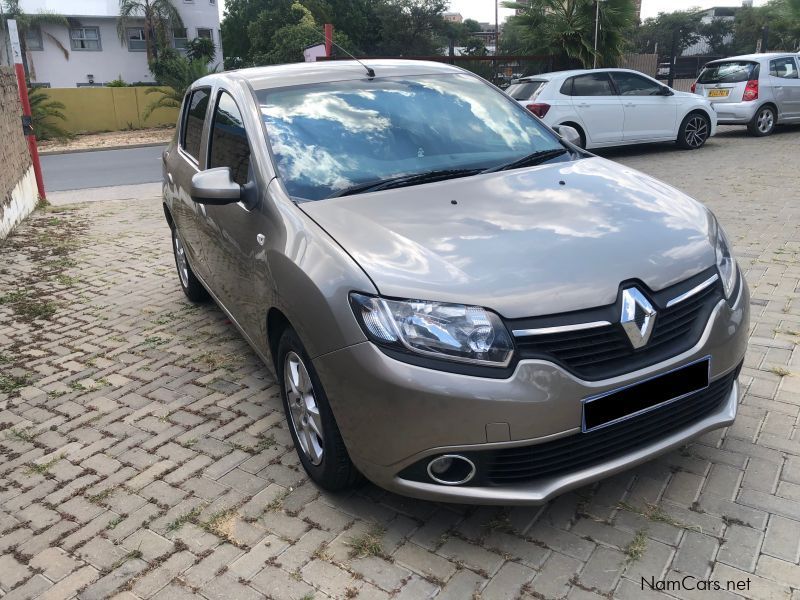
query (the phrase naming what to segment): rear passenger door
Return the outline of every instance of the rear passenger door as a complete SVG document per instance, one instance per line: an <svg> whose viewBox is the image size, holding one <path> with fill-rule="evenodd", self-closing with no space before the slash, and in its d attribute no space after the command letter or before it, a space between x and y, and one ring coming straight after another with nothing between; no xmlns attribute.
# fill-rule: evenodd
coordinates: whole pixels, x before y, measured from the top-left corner
<svg viewBox="0 0 800 600"><path fill-rule="evenodd" d="M624 110L624 133L623 137L625 141L662 139L675 137L677 130L677 100L675 96L665 96L662 92L663 86L659 83L634 73L621 72L611 72L611 76L616 86Z"/></svg>
<svg viewBox="0 0 800 600"><path fill-rule="evenodd" d="M798 75L798 64L794 57L789 56L770 61L770 79L778 106L780 119L791 119L800 118L800 79Z"/></svg>
<svg viewBox="0 0 800 600"><path fill-rule="evenodd" d="M623 141L624 112L622 104L612 85L609 75L605 72L595 72L576 76L566 80L561 92L570 96L574 108L586 128L587 141L591 144L605 144Z"/></svg>
<svg viewBox="0 0 800 600"><path fill-rule="evenodd" d="M184 102L178 134L178 144L173 150L164 154L163 158L167 172L167 184L171 188L172 202L172 216L194 272L204 281L208 281L208 267L203 253L202 234L203 222L206 217L205 206L194 202L190 195L192 178L200 169L200 161L204 159L203 147L204 133L204 124L208 111L211 87L200 87L188 92Z"/></svg>

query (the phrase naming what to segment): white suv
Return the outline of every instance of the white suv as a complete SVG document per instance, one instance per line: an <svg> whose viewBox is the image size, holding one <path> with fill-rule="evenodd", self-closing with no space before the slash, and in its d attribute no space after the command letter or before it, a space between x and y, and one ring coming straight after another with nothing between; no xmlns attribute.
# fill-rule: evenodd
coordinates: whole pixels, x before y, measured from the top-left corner
<svg viewBox="0 0 800 600"><path fill-rule="evenodd" d="M746 124L751 134L762 137L772 133L777 123L800 123L800 55L791 53L765 53L739 56L713 61L706 64L691 90L712 102L721 124Z"/></svg>
<svg viewBox="0 0 800 600"><path fill-rule="evenodd" d="M674 90L636 71L621 69L599 69L595 70L576 70L548 73L519 79L505 91L550 126L569 125L578 130L584 148L597 148L620 145L655 142L675 141L679 146L689 149L700 148L716 131L717 117L710 102L694 94Z"/></svg>

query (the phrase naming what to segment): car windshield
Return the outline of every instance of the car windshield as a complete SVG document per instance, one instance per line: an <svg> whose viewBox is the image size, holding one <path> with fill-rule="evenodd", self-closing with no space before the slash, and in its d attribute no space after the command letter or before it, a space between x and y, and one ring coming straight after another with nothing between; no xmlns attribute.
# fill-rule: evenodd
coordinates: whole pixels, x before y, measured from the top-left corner
<svg viewBox="0 0 800 600"><path fill-rule="evenodd" d="M757 63L746 61L725 61L727 62L713 63L705 66L698 77L698 83L703 84L730 83L744 82L750 80Z"/></svg>
<svg viewBox="0 0 800 600"><path fill-rule="evenodd" d="M516 100L528 100L533 98L534 94L541 91L541 89L546 82L542 80L534 80L532 81L524 81L513 84L506 89L506 93Z"/></svg>
<svg viewBox="0 0 800 600"><path fill-rule="evenodd" d="M566 149L558 139L524 108L472 75L457 74L380 78L261 90L256 93L279 174L291 196L301 200L317 200L343 194L371 183L402 177L411 185L425 182L412 176L434 173L462 176L478 170L495 168L535 153ZM570 160L570 154L563 152L564 156L555 156L551 160Z"/></svg>

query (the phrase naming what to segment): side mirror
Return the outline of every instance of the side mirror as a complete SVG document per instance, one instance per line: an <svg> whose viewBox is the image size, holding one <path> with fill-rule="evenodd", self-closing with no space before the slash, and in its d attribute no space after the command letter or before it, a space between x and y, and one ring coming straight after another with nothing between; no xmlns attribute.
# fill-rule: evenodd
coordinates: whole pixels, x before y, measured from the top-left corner
<svg viewBox="0 0 800 600"><path fill-rule="evenodd" d="M662 86L661 90L660 95L667 96L673 96L674 94L673 90L667 86Z"/></svg>
<svg viewBox="0 0 800 600"><path fill-rule="evenodd" d="M573 145L580 147L581 145L581 137L578 131L574 127L566 125L559 125L552 128L566 141Z"/></svg>
<svg viewBox="0 0 800 600"><path fill-rule="evenodd" d="M199 172L192 177L190 193L192 199L197 203L211 205L225 205L239 202L242 198L242 187L232 180L230 167L218 167Z"/></svg>

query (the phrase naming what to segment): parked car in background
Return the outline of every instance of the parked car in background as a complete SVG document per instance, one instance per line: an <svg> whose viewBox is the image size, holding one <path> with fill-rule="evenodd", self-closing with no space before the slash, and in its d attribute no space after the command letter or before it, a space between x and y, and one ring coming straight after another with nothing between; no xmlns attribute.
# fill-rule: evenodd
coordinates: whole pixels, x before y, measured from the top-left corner
<svg viewBox="0 0 800 600"><path fill-rule="evenodd" d="M707 208L667 184L574 147L482 78L449 65L428 62L379 60L292 64L213 74L195 82L184 98L175 138L164 152L164 211L170 230L180 286L192 302L212 296L277 377L290 433L301 463L313 481L330 491L352 486L361 475L396 493L443 501L510 504L537 503L677 448L707 431L732 424L737 411L739 374L748 338L749 294L722 228Z"/></svg>
<svg viewBox="0 0 800 600"><path fill-rule="evenodd" d="M756 136L770 135L777 124L800 123L800 55L793 53L766 53L737 56L709 62L703 68L691 90L696 94L710 101L715 107L719 124L746 124L750 133Z"/></svg>
<svg viewBox="0 0 800 600"><path fill-rule="evenodd" d="M715 134L717 121L716 115L709 102L692 94L674 90L639 72L625 69L599 69L595 70L576 70L548 73L519 79L505 91L550 126L570 125L580 132L583 148L595 148L631 144L674 141L682 148L695 149L702 147L710 136Z"/></svg>

